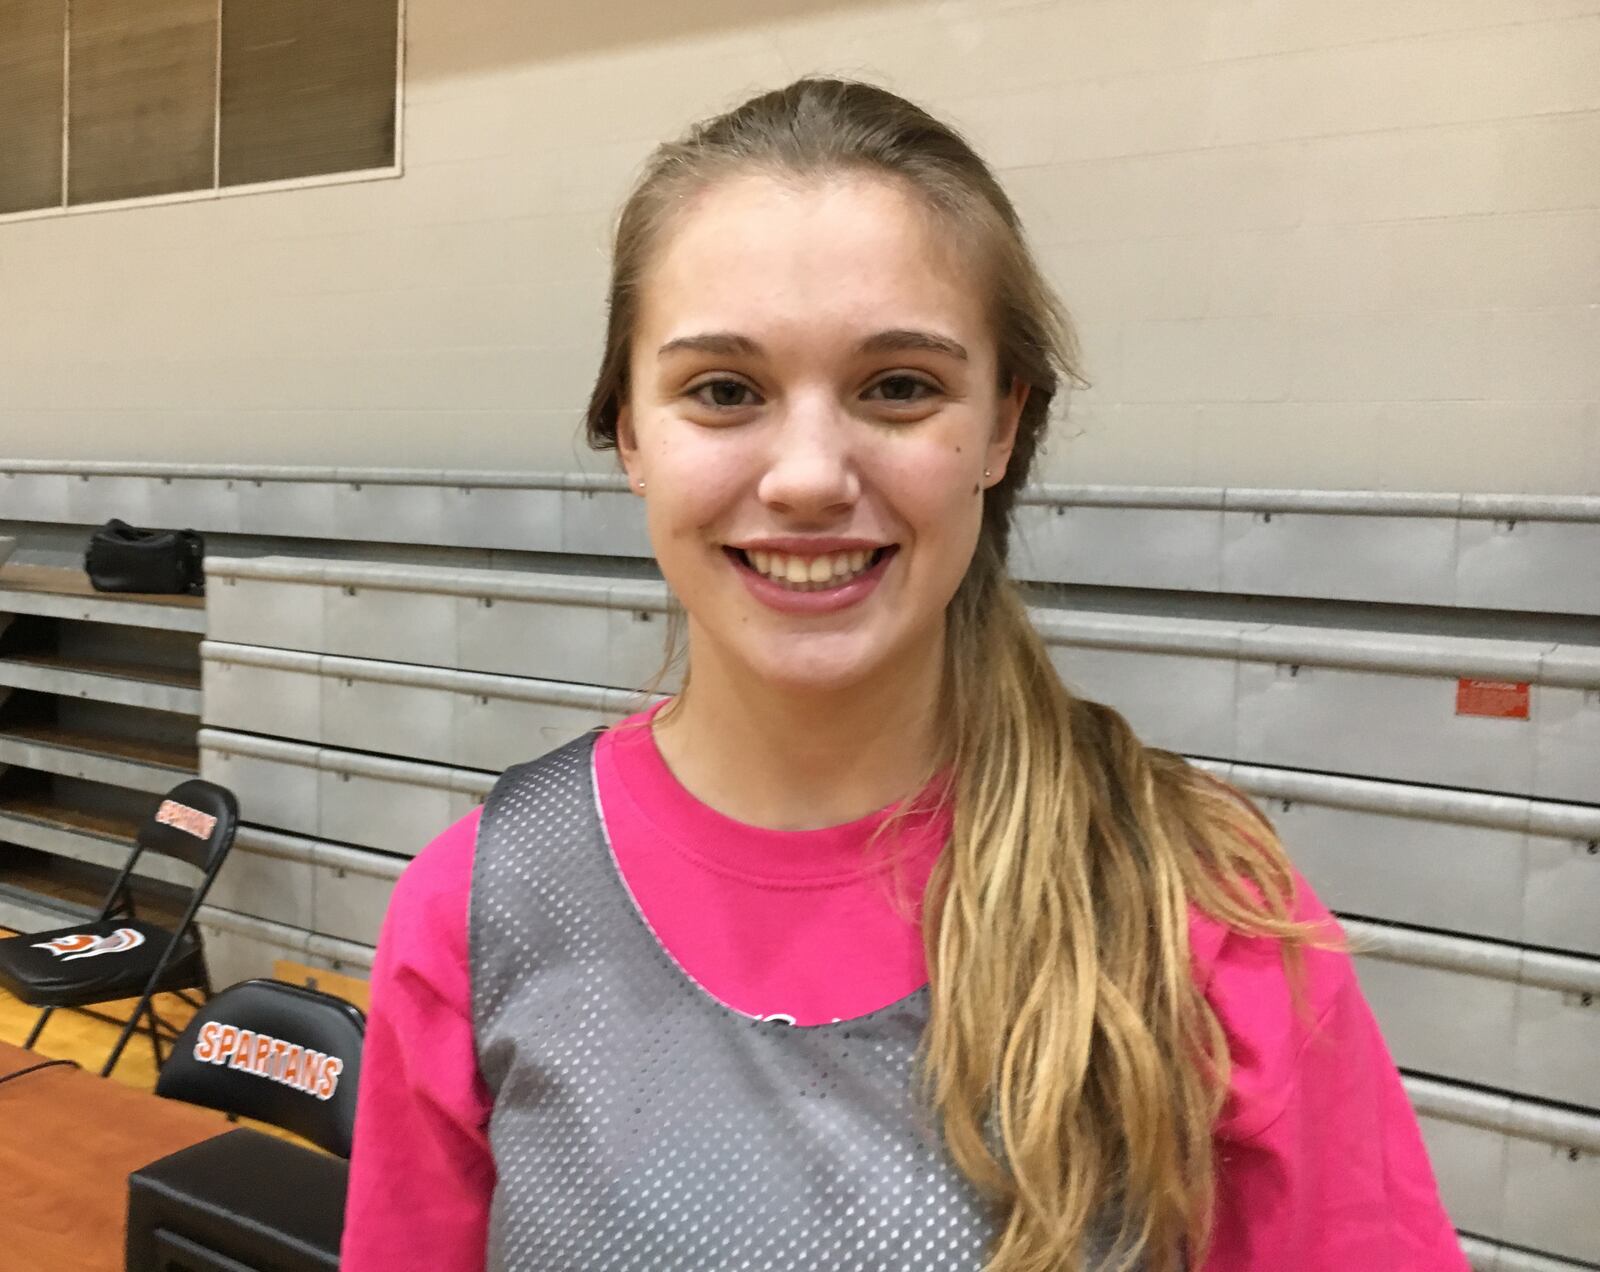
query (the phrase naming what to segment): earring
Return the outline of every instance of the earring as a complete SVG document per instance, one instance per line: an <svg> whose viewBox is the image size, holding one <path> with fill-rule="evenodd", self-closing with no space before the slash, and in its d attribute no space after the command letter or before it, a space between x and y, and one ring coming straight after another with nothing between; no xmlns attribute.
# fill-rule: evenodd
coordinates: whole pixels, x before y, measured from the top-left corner
<svg viewBox="0 0 1600 1272"><path fill-rule="evenodd" d="M645 483L643 479L639 479L637 483L637 488L642 491L645 487Z"/></svg>
<svg viewBox="0 0 1600 1272"><path fill-rule="evenodd" d="M989 478L991 474L989 468L985 468L983 475L985 478Z"/></svg>

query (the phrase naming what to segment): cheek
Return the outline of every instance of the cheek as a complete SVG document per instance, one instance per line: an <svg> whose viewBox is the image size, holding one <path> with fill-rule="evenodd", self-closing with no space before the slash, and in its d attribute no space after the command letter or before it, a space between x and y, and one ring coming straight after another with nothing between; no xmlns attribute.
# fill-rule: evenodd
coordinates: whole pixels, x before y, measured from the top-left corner
<svg viewBox="0 0 1600 1272"><path fill-rule="evenodd" d="M974 491L976 473L982 471L967 447L946 446L910 452L897 458L885 474L886 489L891 490L898 514L924 539L961 541L969 537L981 519L981 498Z"/></svg>
<svg viewBox="0 0 1600 1272"><path fill-rule="evenodd" d="M749 457L733 433L720 433L684 427L671 419L660 421L647 443L647 515L654 533L670 538L690 535L721 517L749 484Z"/></svg>

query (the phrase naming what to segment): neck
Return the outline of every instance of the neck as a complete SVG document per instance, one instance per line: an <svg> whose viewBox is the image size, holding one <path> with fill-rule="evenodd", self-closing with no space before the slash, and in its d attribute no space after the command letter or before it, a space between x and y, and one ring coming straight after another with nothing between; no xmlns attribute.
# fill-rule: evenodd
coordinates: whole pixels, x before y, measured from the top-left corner
<svg viewBox="0 0 1600 1272"><path fill-rule="evenodd" d="M673 774L695 797L721 813L751 825L780 830L808 830L850 822L915 793L935 752L934 717L942 670L942 630L915 656L894 659L894 668L875 672L868 681L827 692L761 681L741 665L733 665L690 630L691 687L655 716L655 741Z"/></svg>

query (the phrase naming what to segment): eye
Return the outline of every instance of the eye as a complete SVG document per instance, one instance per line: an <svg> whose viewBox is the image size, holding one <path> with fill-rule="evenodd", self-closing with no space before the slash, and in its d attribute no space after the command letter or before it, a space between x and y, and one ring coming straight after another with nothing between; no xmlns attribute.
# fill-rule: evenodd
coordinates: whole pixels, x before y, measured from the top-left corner
<svg viewBox="0 0 1600 1272"><path fill-rule="evenodd" d="M701 382L689 390L689 396L700 404L714 409L729 410L755 405L759 400L754 390L744 382L728 378L720 378Z"/></svg>
<svg viewBox="0 0 1600 1272"><path fill-rule="evenodd" d="M884 391L879 400L897 404L916 404L940 392L937 386L920 377L902 373L897 373L884 377L867 390L868 397L878 390Z"/></svg>

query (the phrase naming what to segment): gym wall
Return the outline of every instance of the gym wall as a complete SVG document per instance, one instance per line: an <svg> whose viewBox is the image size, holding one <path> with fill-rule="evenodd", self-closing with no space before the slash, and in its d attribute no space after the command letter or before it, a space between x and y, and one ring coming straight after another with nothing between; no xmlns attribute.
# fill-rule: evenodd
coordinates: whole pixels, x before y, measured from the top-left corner
<svg viewBox="0 0 1600 1272"><path fill-rule="evenodd" d="M651 144L696 117L805 72L841 72L885 82L957 121L1002 173L1082 331L1092 390L1076 395L1041 476L1057 482L1573 494L1600 493L1600 4L1592 0L1289 0L1003 0L618 3L406 0L399 177L0 222L0 457L555 471L606 468L578 443L577 417L597 359L609 221Z"/></svg>

